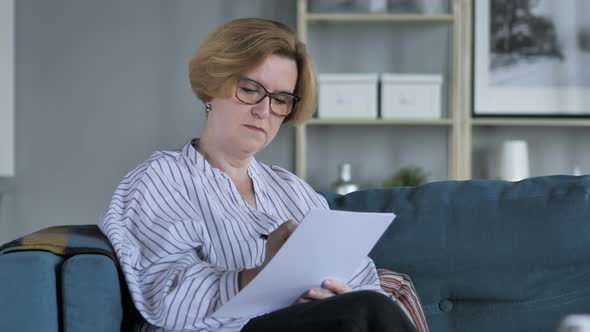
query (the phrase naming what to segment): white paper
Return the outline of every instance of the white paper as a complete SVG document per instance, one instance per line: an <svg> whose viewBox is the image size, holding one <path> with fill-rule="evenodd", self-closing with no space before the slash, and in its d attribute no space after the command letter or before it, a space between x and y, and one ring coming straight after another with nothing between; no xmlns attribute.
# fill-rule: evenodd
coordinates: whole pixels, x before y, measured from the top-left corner
<svg viewBox="0 0 590 332"><path fill-rule="evenodd" d="M287 241L262 271L242 290L227 303L214 313L213 317L251 317L274 311L292 305L307 289L320 287L322 281L329 277L346 281L350 279L378 240L395 218L394 213L370 213L312 209L306 216Z"/></svg>

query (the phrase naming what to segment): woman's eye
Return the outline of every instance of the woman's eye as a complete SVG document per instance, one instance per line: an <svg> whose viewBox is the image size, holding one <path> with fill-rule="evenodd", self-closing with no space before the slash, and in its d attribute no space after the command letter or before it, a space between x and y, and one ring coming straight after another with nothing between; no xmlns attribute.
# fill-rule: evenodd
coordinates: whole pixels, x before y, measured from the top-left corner
<svg viewBox="0 0 590 332"><path fill-rule="evenodd" d="M246 87L242 87L240 88L243 92L251 94L256 93L257 93L257 90L248 88Z"/></svg>
<svg viewBox="0 0 590 332"><path fill-rule="evenodd" d="M281 104L285 104L287 103L286 100L280 98L274 97L273 98L273 99L276 103Z"/></svg>

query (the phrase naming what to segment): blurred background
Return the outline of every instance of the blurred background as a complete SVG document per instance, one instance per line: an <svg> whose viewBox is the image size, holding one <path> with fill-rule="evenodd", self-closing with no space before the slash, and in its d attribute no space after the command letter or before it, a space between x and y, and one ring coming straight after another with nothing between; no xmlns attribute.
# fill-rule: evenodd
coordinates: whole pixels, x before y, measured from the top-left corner
<svg viewBox="0 0 590 332"><path fill-rule="evenodd" d="M197 137L204 126L204 107L192 94L188 82L188 61L207 33L221 24L234 18L249 16L266 17L282 21L294 27L296 18L296 1L250 0L246 1L200 0L163 1L157 0L51 0L17 0L15 4L15 176L0 179L0 244L18 236L51 225L96 223L99 212L106 209L113 191L124 175L156 150L179 148L192 137ZM289 164L291 153L288 132L278 137L271 150L259 157L280 164Z"/></svg>
<svg viewBox="0 0 590 332"><path fill-rule="evenodd" d="M299 174L304 168L306 180L318 190L330 191L343 182L353 182L356 188L377 188L389 185L406 185L451 179L482 178L499 178L492 152L507 141L526 141L525 152L514 150L517 155L528 154L520 163L527 166L526 175L587 173L590 169L590 155L587 150L590 134L586 127L551 123L531 122L524 125L506 120L472 122L469 100L462 92L471 91L470 60L459 66L460 56L471 55L471 37L453 29L453 25L471 28L470 21L457 21L472 12L455 13L452 3L469 1L425 1L413 0L365 1L327 0L311 2L297 22L302 1L292 0L19 0L14 2L14 171L10 176L0 176L0 244L46 226L72 224L94 224L107 206L116 187L125 174L158 150L178 149L191 138L198 137L205 123L204 106L192 95L187 78L188 61L207 33L226 21L240 17L263 17L282 21L303 34L320 73L389 73L436 76L440 80L437 118L423 119L385 118L384 108L376 106L373 120L331 119L321 114L305 130L305 156L296 154L296 128L283 127L274 142L256 157L261 161L281 166ZM345 16L352 12L372 12L371 16ZM375 93L377 99L383 82L379 81ZM329 17L330 10L344 14Z"/></svg>

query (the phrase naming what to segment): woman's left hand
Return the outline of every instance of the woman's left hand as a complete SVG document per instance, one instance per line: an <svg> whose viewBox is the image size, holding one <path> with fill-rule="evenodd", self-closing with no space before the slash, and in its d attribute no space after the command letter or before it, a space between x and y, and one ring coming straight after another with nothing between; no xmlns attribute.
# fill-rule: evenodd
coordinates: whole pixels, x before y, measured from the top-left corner
<svg viewBox="0 0 590 332"><path fill-rule="evenodd" d="M336 279L332 279L328 278L321 283L321 288L312 288L306 291L297 301L297 303L304 303L316 300L319 300L331 297L337 295L347 293L352 291L352 288L346 283L342 281Z"/></svg>

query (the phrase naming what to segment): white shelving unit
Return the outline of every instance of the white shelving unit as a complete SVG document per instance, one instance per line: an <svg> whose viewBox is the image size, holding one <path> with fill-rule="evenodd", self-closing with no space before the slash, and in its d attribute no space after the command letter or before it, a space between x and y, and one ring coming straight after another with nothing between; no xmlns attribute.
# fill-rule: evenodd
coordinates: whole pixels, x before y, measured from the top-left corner
<svg viewBox="0 0 590 332"><path fill-rule="evenodd" d="M438 15L406 14L366 14L362 13L354 14L327 14L309 13L305 13L307 22L337 22L360 23L381 22L404 23L453 23L454 19L453 15L442 14Z"/></svg>
<svg viewBox="0 0 590 332"><path fill-rule="evenodd" d="M590 127L590 118L562 118L564 119L556 118L475 118L471 121L473 126L510 126L533 127Z"/></svg>
<svg viewBox="0 0 590 332"><path fill-rule="evenodd" d="M405 119L375 119L377 120L369 119L312 119L305 124L309 126L312 125L379 125L402 126L452 126L454 122L450 119L419 119L407 118Z"/></svg>
<svg viewBox="0 0 590 332"><path fill-rule="evenodd" d="M392 29L407 27L430 27L434 25L444 25L449 27L449 53L447 91L448 113L446 117L441 119L384 119L366 120L344 119L313 119L295 129L295 170L298 175L305 178L310 165L307 160L308 144L312 145L318 142L308 142L309 130L320 130L315 127L332 128L342 128L339 132L350 130L351 135L358 135L354 132L356 127L369 126L376 129L391 126L393 131L402 128L428 128L424 130L445 130L448 141L447 145L448 179L469 179L473 176L481 176L482 172L475 159L481 151L477 151L483 143L489 151L495 143L518 136L529 137L534 146L530 153L537 154L530 160L536 160L541 164L550 162L549 157L562 158L556 162L560 167L549 168L542 164L537 173L533 172L531 176L555 174L567 174L570 167L567 160L575 159L586 168L581 170L586 173L590 172L590 148L585 148L584 142L590 141L590 132L583 129L590 126L590 118L494 117L473 117L472 106L473 16L474 0L449 0L449 14L423 15L417 14L313 13L308 11L307 0L298 0L297 27L299 38L307 44L313 36L309 31L317 25L334 29L345 29L351 25L363 29L380 24ZM565 154L563 149L573 149ZM385 149L388 143L383 143Z"/></svg>
<svg viewBox="0 0 590 332"><path fill-rule="evenodd" d="M393 29L407 25L446 25L449 29L449 38L448 71L449 75L448 86L448 112L447 117L439 119L415 119L411 118L397 119L370 119L366 120L348 119L313 119L302 125L297 126L295 132L295 171L297 175L305 179L307 175L308 165L307 156L308 144L307 140L309 127L322 126L393 126L446 128L448 143L447 166L449 179L464 179L468 177L470 159L464 155L468 150L464 145L462 139L465 135L465 101L468 97L464 90L469 89L464 76L470 74L463 69L463 65L470 60L465 58L470 55L464 42L464 38L471 38L464 32L469 23L469 15L465 15L470 9L468 1L464 0L449 0L450 13L433 15L386 13L371 14L361 13L313 13L308 11L308 0L298 0L297 26L298 36L304 43L308 44L309 39L314 37L309 35L310 26L314 24L332 25L333 24L343 25L353 24L357 26L377 24L386 24Z"/></svg>

